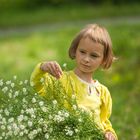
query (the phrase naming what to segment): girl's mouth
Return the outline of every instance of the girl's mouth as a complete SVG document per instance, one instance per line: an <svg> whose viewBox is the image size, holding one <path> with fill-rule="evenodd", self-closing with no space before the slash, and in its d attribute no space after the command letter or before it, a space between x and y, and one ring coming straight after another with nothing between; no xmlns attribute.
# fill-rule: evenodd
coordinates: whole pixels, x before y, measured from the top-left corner
<svg viewBox="0 0 140 140"><path fill-rule="evenodd" d="M87 68L90 68L90 66L85 64L83 64L81 65Z"/></svg>

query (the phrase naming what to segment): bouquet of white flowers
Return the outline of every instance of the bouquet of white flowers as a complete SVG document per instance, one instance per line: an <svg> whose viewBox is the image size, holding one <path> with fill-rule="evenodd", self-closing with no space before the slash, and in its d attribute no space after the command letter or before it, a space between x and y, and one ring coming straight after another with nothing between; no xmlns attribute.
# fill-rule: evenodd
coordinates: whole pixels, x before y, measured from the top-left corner
<svg viewBox="0 0 140 140"><path fill-rule="evenodd" d="M19 81L15 75L11 80L4 81L2 78L0 81L0 140L4 140L8 139L13 140L33 140L46 140L44 139L53 140L104 140L104 136L102 130L100 130L88 113L79 108L76 103L75 96L69 97L67 95L64 88L62 87L60 82L56 81L53 81L53 86L47 86L46 91L46 96L41 96L37 93L35 91L32 86L31 87L27 80Z"/></svg>

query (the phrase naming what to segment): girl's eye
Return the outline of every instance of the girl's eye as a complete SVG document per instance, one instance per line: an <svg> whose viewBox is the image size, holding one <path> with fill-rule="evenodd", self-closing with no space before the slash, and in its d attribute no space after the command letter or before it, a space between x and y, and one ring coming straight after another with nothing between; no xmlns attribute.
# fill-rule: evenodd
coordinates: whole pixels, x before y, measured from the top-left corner
<svg viewBox="0 0 140 140"><path fill-rule="evenodd" d="M91 55L92 58L97 58L99 56L95 55Z"/></svg>
<svg viewBox="0 0 140 140"><path fill-rule="evenodd" d="M85 54L85 52L81 50L80 49L80 53Z"/></svg>

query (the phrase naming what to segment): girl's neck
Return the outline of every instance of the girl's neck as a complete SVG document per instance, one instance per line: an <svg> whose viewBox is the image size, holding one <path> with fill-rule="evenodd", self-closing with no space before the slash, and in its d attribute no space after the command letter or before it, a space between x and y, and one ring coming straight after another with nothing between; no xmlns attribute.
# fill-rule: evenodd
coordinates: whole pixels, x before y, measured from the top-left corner
<svg viewBox="0 0 140 140"><path fill-rule="evenodd" d="M80 79L81 79L87 82L88 83L94 83L94 80L92 78L92 73L87 73L83 72L76 68L75 67L74 72Z"/></svg>

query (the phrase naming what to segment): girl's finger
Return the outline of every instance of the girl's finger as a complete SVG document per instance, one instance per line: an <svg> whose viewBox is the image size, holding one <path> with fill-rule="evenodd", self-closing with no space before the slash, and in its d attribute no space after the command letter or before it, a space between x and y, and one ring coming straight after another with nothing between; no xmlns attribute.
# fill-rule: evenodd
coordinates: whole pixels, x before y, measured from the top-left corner
<svg viewBox="0 0 140 140"><path fill-rule="evenodd" d="M46 71L52 75L54 76L54 74L53 69L50 62L46 62L48 63L45 63L44 67L42 68L46 70L44 71Z"/></svg>
<svg viewBox="0 0 140 140"><path fill-rule="evenodd" d="M51 74L55 77L57 78L58 76L57 72L55 68L55 66L53 62L50 62L50 66Z"/></svg>
<svg viewBox="0 0 140 140"><path fill-rule="evenodd" d="M115 140L115 138L112 134L111 139L111 140Z"/></svg>
<svg viewBox="0 0 140 140"><path fill-rule="evenodd" d="M106 140L109 140L109 133L106 133L105 136Z"/></svg>
<svg viewBox="0 0 140 140"><path fill-rule="evenodd" d="M60 70L58 66L57 62L52 62L51 65L51 67L53 74L56 78L60 78L61 75Z"/></svg>
<svg viewBox="0 0 140 140"><path fill-rule="evenodd" d="M56 61L55 63L55 67L57 71L61 76L62 74L62 70L60 66Z"/></svg>
<svg viewBox="0 0 140 140"><path fill-rule="evenodd" d="M112 133L109 132L105 134L105 136L106 140L115 140L114 135L113 137Z"/></svg>
<svg viewBox="0 0 140 140"><path fill-rule="evenodd" d="M108 140L112 140L112 135L109 134L108 136Z"/></svg>

